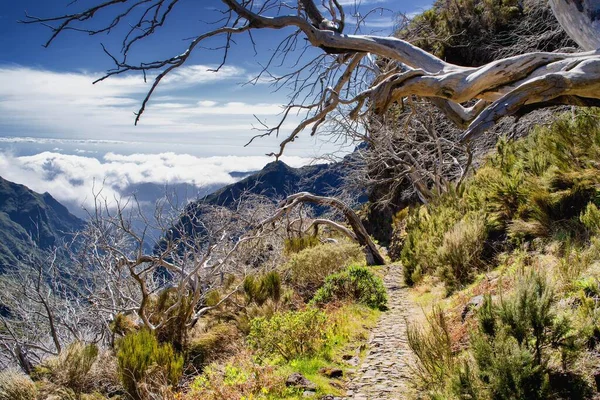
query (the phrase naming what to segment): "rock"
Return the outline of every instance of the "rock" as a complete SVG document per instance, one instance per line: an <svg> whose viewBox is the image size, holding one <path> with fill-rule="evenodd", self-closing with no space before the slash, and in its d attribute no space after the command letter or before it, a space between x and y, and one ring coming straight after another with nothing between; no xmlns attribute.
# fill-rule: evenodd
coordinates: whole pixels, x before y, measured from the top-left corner
<svg viewBox="0 0 600 400"><path fill-rule="evenodd" d="M468 303L465 306L461 314L461 318L462 322L464 322L467 316L472 310L476 310L477 309L483 304L484 300L484 296L483 295L479 295L470 299Z"/></svg>
<svg viewBox="0 0 600 400"><path fill-rule="evenodd" d="M307 390L303 392L303 397L311 397L315 395L316 393L316 392L311 390Z"/></svg>
<svg viewBox="0 0 600 400"><path fill-rule="evenodd" d="M360 360L359 357L355 356L345 362L348 364L348 365L356 367L357 366L360 364Z"/></svg>
<svg viewBox="0 0 600 400"><path fill-rule="evenodd" d="M342 370L338 368L334 368L324 367L326 368L322 368L318 371L322 374L330 378L340 378L344 376L343 370Z"/></svg>
<svg viewBox="0 0 600 400"><path fill-rule="evenodd" d="M333 381L329 383L331 384L330 385L335 388L340 390L345 388L344 385L339 382Z"/></svg>
<svg viewBox="0 0 600 400"><path fill-rule="evenodd" d="M286 386L291 387L302 389L306 391L310 391L315 392L317 388L315 384L310 381L300 373L293 373L287 378L286 382Z"/></svg>
<svg viewBox="0 0 600 400"><path fill-rule="evenodd" d="M600 392L600 370L597 370L594 374L594 379L597 391Z"/></svg>
<svg viewBox="0 0 600 400"><path fill-rule="evenodd" d="M327 395L322 397L321 396L320 400L343 400L339 397L336 397L332 395Z"/></svg>

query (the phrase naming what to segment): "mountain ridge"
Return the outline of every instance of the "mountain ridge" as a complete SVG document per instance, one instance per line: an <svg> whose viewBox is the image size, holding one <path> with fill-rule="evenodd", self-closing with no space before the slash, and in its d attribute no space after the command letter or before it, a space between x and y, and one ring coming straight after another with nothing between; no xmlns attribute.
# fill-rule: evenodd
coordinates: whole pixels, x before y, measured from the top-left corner
<svg viewBox="0 0 600 400"><path fill-rule="evenodd" d="M46 192L42 194L35 192L24 185L12 182L0 177L0 271L19 262L19 260L31 254L35 248L46 250L57 244L62 240L66 240L75 232L83 228L85 222L69 212L67 208L48 193Z"/></svg>

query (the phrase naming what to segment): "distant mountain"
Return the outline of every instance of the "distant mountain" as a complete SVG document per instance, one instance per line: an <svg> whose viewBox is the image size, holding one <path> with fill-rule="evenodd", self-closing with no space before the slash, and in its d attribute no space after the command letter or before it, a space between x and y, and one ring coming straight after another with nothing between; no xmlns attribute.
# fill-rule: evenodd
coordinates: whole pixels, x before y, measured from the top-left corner
<svg viewBox="0 0 600 400"><path fill-rule="evenodd" d="M258 171L241 172L239 171L231 171L233 172L229 172L229 175L234 178L242 179L250 176L258 172Z"/></svg>
<svg viewBox="0 0 600 400"><path fill-rule="evenodd" d="M39 194L22 185L10 182L0 177L0 272L8 266L13 265L21 258L31 253L34 247L33 242L39 249L47 249L58 243L62 239L68 239L71 234L83 228L85 222L73 215L61 204L48 193Z"/></svg>
<svg viewBox="0 0 600 400"><path fill-rule="evenodd" d="M323 196L335 195L343 185L345 179L350 171L349 159L347 158L339 162L334 163L313 165L296 168L291 167L281 161L270 162L260 171L235 183L224 187L188 205L177 224L178 228L170 232L177 232L184 231L191 235L202 233L203 227L193 226L191 221L195 220L202 209L206 205L230 207L245 193L258 194L273 199L282 199L287 196L295 193L304 191ZM368 201L365 194L359 197L360 202Z"/></svg>
<svg viewBox="0 0 600 400"><path fill-rule="evenodd" d="M260 171L235 183L224 187L198 201L198 203L222 206L229 206L245 192L263 195L270 198L281 198L300 191L306 191L321 195L331 195L342 186L344 178L348 171L348 166L343 162L305 166L300 168L293 168L281 161L276 161L268 164Z"/></svg>

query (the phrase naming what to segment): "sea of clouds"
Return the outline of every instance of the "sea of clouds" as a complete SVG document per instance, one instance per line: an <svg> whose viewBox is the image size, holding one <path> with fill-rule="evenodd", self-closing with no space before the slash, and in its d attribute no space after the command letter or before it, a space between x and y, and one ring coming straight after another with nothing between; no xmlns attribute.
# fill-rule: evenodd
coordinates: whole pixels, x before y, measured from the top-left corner
<svg viewBox="0 0 600 400"><path fill-rule="evenodd" d="M216 185L223 186L234 182L240 178L231 177L230 172L250 172L262 169L272 158L264 156L223 156L205 157L169 152L157 154L119 154L110 152L99 157L95 157L47 151L32 155L15 155L8 151L0 152L0 176L10 181L22 184L39 193L49 192L54 198L66 205L91 209L94 204L94 194L101 192L102 197L109 199L120 199L130 187L144 183L152 183L161 185L190 184L200 189ZM293 156L285 156L281 159L290 166L298 167L309 164L311 159Z"/></svg>

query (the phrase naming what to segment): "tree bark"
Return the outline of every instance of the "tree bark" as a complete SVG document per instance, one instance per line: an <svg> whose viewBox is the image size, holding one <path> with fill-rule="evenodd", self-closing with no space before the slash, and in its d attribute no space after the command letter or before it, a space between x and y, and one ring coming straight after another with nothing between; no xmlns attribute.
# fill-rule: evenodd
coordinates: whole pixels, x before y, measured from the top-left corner
<svg viewBox="0 0 600 400"><path fill-rule="evenodd" d="M364 249L367 265L385 265L385 260L378 250L376 245L371 239L362 222L354 210L343 202L335 198L315 195L307 192L301 192L290 196L281 202L278 211L272 216L260 224L260 226L265 226L274 222L298 205L302 203L310 203L322 206L327 206L335 208L343 213L355 236L357 241Z"/></svg>

